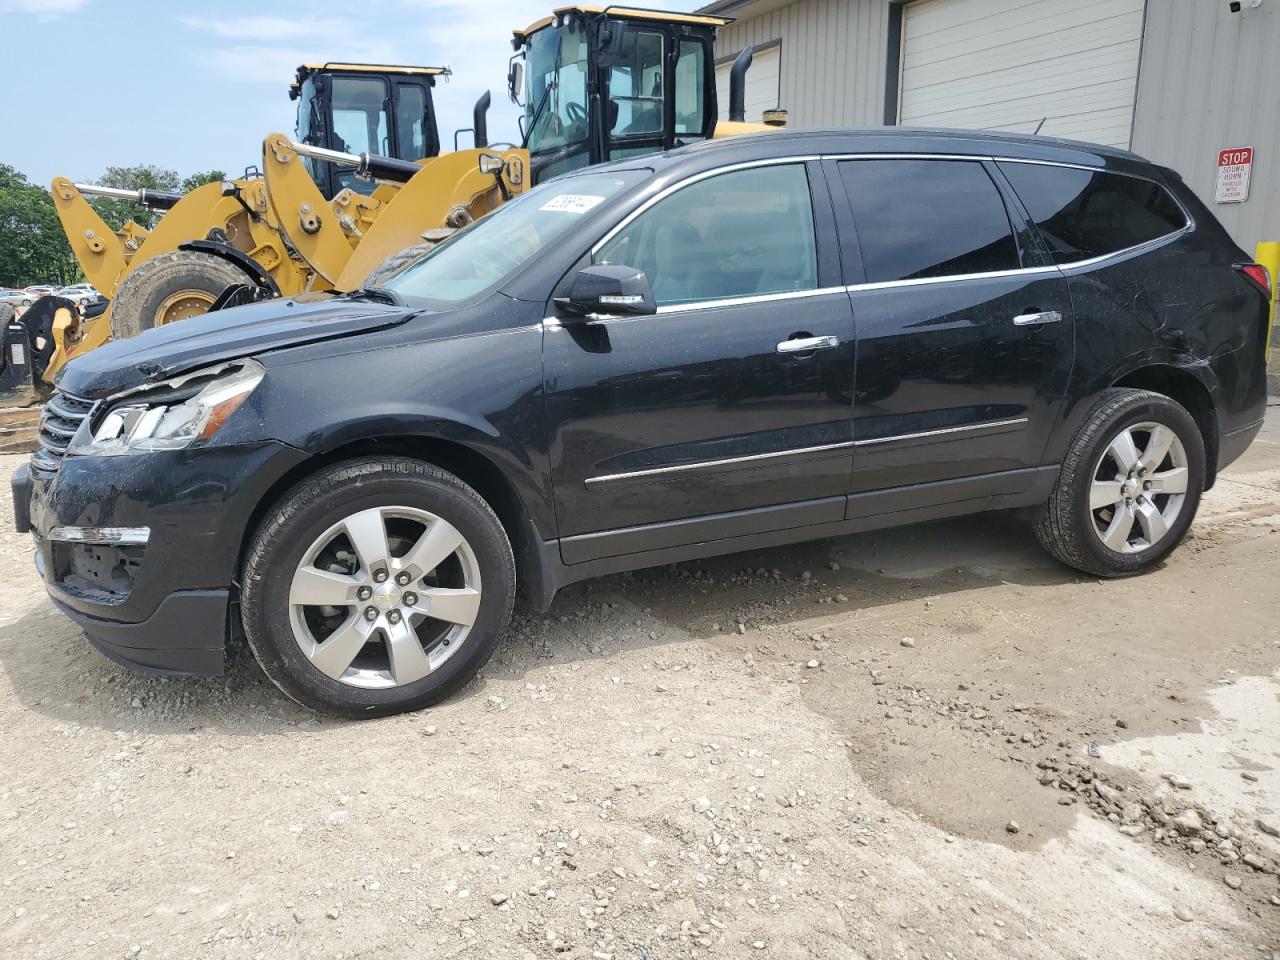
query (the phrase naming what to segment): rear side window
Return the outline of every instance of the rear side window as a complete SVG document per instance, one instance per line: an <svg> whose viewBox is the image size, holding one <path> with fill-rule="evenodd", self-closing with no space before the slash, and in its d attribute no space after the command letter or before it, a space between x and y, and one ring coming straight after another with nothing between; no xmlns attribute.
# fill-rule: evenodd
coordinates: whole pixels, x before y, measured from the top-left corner
<svg viewBox="0 0 1280 960"><path fill-rule="evenodd" d="M623 264L641 269L648 277L658 306L811 290L817 286L815 233L811 199L805 168L800 163L766 166L719 174L695 182L658 201L602 245L595 255L595 263Z"/></svg>
<svg viewBox="0 0 1280 960"><path fill-rule="evenodd" d="M1018 269L1020 259L1002 196L980 162L923 159L845 160L838 165L853 211L867 282L933 278Z"/></svg>
<svg viewBox="0 0 1280 960"><path fill-rule="evenodd" d="M1187 223L1186 216L1165 187L1152 181L1130 176L1032 163L1001 162L999 167L1011 182L1056 261L1063 264L1108 254L1151 241L1182 229Z"/></svg>

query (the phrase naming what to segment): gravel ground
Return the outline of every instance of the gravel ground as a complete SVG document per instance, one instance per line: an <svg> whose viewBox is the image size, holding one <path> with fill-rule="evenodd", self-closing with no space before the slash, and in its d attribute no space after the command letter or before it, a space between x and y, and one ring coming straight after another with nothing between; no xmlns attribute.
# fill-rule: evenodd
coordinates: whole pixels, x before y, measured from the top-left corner
<svg viewBox="0 0 1280 960"><path fill-rule="evenodd" d="M317 718L278 695L243 649L233 649L225 681L163 680L127 673L99 657L49 604L33 571L27 538L0 532L0 958L686 958L1256 958L1280 950L1280 627L1280 432L1274 425L1207 498L1191 539L1162 570L1136 580L1100 583L1053 564L1017 516L992 515L693 563L593 581L563 593L548 617L523 616L483 675L452 701L422 714L354 724ZM5 476L20 459L0 456Z"/></svg>

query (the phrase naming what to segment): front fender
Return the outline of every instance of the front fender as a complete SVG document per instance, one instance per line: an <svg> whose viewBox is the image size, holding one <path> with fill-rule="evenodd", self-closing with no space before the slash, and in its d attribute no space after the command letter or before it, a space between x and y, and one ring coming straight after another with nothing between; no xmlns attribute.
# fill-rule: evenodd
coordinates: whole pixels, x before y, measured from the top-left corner
<svg viewBox="0 0 1280 960"><path fill-rule="evenodd" d="M542 404L541 324L444 339L418 339L404 328L377 332L341 343L321 343L262 357L268 373L248 402L223 429L229 443L255 435L279 440L302 451L308 458L327 458L339 450L366 442L442 442L457 445L481 457L497 469L516 494L539 530L555 530Z"/></svg>

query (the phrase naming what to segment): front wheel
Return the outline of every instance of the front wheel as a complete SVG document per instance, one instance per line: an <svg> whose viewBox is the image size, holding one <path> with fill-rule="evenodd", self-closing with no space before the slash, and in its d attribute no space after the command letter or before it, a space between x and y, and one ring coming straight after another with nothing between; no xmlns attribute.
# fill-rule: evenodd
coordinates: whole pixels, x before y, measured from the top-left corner
<svg viewBox="0 0 1280 960"><path fill-rule="evenodd" d="M228 287L250 282L244 271L228 261L201 251L178 250L146 260L124 276L111 303L111 332L114 339L127 339L150 329L206 313Z"/></svg>
<svg viewBox="0 0 1280 960"><path fill-rule="evenodd" d="M1131 389L1106 390L1091 409L1063 461L1059 478L1045 511L1034 526L1041 544L1061 562L1097 576L1116 577L1144 572L1167 557L1183 539L1195 515L1206 478L1204 443L1196 422L1182 406L1161 394Z"/></svg>
<svg viewBox="0 0 1280 960"><path fill-rule="evenodd" d="M457 477L422 462L400 458L354 460L327 469L299 485L267 516L253 539L243 570L241 613L246 639L267 676L291 698L317 711L349 718L372 717L419 709L445 698L468 682L491 656L511 615L515 589L513 553L501 523L485 501Z"/></svg>

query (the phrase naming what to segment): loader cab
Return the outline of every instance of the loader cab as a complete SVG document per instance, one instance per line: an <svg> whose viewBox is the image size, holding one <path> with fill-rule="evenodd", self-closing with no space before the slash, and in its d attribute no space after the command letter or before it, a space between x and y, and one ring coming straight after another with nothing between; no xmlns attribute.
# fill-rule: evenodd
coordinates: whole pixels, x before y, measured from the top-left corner
<svg viewBox="0 0 1280 960"><path fill-rule="evenodd" d="M297 102L296 139L305 144L356 154L369 153L412 161L439 155L440 145L432 95L437 76L449 76L446 68L327 63L301 65L297 70L297 78L289 93ZM359 178L352 170L303 158L303 162L325 198L332 198L345 187L363 194L372 193L377 183Z"/></svg>
<svg viewBox="0 0 1280 960"><path fill-rule="evenodd" d="M713 136L717 119L713 45L717 29L731 21L723 18L660 12L621 7L567 7L515 34L508 92L522 110L521 127L525 145L530 151L533 183L588 165L661 151Z"/></svg>

